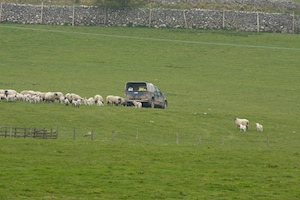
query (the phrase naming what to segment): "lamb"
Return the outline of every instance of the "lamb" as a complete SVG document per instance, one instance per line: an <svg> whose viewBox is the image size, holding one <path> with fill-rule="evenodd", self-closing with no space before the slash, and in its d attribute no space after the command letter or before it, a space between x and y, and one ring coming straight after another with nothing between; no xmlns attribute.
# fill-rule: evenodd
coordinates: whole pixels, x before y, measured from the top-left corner
<svg viewBox="0 0 300 200"><path fill-rule="evenodd" d="M257 131L263 132L263 125L262 125L258 123L256 123L256 127Z"/></svg>
<svg viewBox="0 0 300 200"><path fill-rule="evenodd" d="M17 100L17 95L15 94L9 94L6 96L6 100L9 101L13 101Z"/></svg>
<svg viewBox="0 0 300 200"><path fill-rule="evenodd" d="M246 132L247 128L247 126L242 124L237 125L239 126L240 131L242 131Z"/></svg>
<svg viewBox="0 0 300 200"><path fill-rule="evenodd" d="M81 106L81 99L76 99L78 100L73 100L72 103L75 107L77 107Z"/></svg>
<svg viewBox="0 0 300 200"><path fill-rule="evenodd" d="M99 106L104 106L103 102L102 101L98 101L96 105Z"/></svg>
<svg viewBox="0 0 300 200"><path fill-rule="evenodd" d="M250 120L244 119L235 118L234 121L237 126L237 128L241 127L239 125L241 124L245 126L246 126L246 128L248 131L249 121Z"/></svg>
<svg viewBox="0 0 300 200"><path fill-rule="evenodd" d="M94 102L94 98L92 97L91 97L88 99L84 98L83 100L85 105L92 105L96 102Z"/></svg>
<svg viewBox="0 0 300 200"><path fill-rule="evenodd" d="M65 96L64 102L66 106L68 106L70 102L69 101Z"/></svg>
<svg viewBox="0 0 300 200"><path fill-rule="evenodd" d="M142 103L141 102L133 101L133 103L136 109L137 108L142 108Z"/></svg>
<svg viewBox="0 0 300 200"><path fill-rule="evenodd" d="M109 95L106 97L106 101L107 105L116 105L116 106L120 105L124 105L125 101L124 98L123 98L119 96Z"/></svg>

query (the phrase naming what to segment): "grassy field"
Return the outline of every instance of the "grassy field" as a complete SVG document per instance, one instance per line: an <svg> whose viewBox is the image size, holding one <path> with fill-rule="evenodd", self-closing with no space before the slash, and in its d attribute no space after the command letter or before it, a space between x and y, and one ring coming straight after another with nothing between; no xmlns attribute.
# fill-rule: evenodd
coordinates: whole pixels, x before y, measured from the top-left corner
<svg viewBox="0 0 300 200"><path fill-rule="evenodd" d="M77 108L56 103L44 103L34 104L18 101L14 102L0 101L1 116L0 126L59 128L59 136L57 140L18 139L0 137L0 199L273 199L300 199L299 186L299 125L298 118L299 112L300 36L291 34L255 33L215 30L158 29L114 27L82 27L0 24L0 89L24 90L73 92L87 98L99 93L104 97L111 94L123 96L125 82L132 80L146 80L155 84L166 94L169 102L169 108L165 110L147 108L82 106ZM243 133L236 129L232 120L237 117L250 119L249 132ZM264 133L256 132L255 121L264 125ZM89 131L94 131L94 140L82 136ZM77 136L74 141L74 128Z"/></svg>

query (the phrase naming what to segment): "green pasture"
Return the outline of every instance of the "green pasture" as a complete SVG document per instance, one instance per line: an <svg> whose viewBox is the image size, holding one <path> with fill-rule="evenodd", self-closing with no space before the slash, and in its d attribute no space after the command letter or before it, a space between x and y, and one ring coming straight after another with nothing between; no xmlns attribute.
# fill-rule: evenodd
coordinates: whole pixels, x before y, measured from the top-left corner
<svg viewBox="0 0 300 200"><path fill-rule="evenodd" d="M157 85L168 97L169 109L158 109L115 106L82 106L78 108L57 103L31 103L19 101L9 102L5 100L0 101L0 126L33 127L51 129L58 129L59 135L57 140L0 137L0 199L227 199L300 199L299 184L300 178L299 135L300 35L292 34L257 33L217 30L167 29L112 27L82 27L6 24L0 24L0 89L13 89L19 92L23 90L72 92L87 98L99 94L105 98L108 94L124 96L125 81L144 80ZM233 121L236 117L250 119L249 131L245 133L238 131ZM256 121L264 125L264 133L257 132L255 128ZM89 131L94 133L93 138L82 136Z"/></svg>

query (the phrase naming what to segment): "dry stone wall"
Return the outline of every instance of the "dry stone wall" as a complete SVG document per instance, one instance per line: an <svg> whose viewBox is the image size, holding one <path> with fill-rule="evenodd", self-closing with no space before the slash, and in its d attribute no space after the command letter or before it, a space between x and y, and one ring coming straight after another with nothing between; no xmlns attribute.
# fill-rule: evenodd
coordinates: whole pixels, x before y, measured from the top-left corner
<svg viewBox="0 0 300 200"><path fill-rule="evenodd" d="M291 14L279 13L263 13L251 12L229 11L205 10L201 9L183 10L151 9L140 9L136 8L128 9L107 9L99 7L87 6L80 6L76 7L70 6L42 6L15 4L1 3L0 12L0 22L8 22L28 24L68 25L84 25L107 26L146 26L159 28L162 27L187 28L216 29L234 29L248 31L262 31L288 33L300 33L300 16L295 16Z"/></svg>

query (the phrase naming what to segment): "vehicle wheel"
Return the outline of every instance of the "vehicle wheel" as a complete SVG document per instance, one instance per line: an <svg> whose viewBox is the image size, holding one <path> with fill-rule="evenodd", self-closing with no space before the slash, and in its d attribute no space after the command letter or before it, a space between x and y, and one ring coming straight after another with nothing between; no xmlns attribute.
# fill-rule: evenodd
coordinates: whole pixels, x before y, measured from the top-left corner
<svg viewBox="0 0 300 200"><path fill-rule="evenodd" d="M155 106L153 99L150 104L151 108L154 108Z"/></svg>

